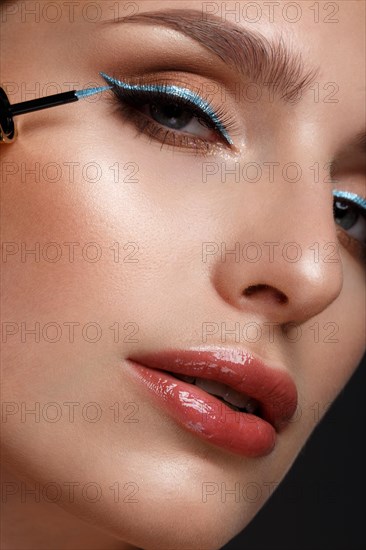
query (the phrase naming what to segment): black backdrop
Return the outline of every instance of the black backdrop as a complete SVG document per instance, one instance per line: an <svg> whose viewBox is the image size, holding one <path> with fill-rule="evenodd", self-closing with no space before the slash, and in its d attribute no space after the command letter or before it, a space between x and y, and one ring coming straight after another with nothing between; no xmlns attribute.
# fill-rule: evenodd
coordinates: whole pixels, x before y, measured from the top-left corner
<svg viewBox="0 0 366 550"><path fill-rule="evenodd" d="M358 369L316 429L296 461L291 471L270 499L247 528L222 549L226 550L362 550L366 548L366 452L365 448L366 420L366 354Z"/></svg>

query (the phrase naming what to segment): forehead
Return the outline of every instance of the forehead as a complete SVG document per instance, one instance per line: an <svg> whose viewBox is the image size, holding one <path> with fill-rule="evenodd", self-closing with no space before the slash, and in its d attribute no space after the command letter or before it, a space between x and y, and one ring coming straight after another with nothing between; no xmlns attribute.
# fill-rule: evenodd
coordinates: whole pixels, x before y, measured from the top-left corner
<svg viewBox="0 0 366 550"><path fill-rule="evenodd" d="M22 32L54 32L58 33L67 26L70 32L93 31L93 27L102 21L123 18L148 12L178 10L195 10L197 17L203 21L213 16L224 22L235 24L238 28L259 31L267 37L281 36L295 49L301 48L307 57L315 57L330 67L338 61L348 55L352 56L352 64L362 60L365 44L365 19L366 3L362 0L340 0L332 2L305 0L298 2L290 2L286 0L270 0L213 2L192 0L133 0L102 0L98 1L82 0L67 2L60 0L30 3L14 0L0 1L2 23L20 22Z"/></svg>

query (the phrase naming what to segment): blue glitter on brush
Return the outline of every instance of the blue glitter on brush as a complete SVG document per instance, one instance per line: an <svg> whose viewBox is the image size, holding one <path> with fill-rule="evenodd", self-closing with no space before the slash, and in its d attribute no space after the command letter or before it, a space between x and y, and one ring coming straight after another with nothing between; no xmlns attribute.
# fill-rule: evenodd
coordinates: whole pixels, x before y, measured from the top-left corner
<svg viewBox="0 0 366 550"><path fill-rule="evenodd" d="M348 200L354 203L365 210L366 210L366 199L354 193L353 193L346 191L337 190L333 190L333 195L335 198Z"/></svg>
<svg viewBox="0 0 366 550"><path fill-rule="evenodd" d="M80 99L105 91L109 90L114 86L109 86L105 87L102 87L92 88L81 90L75 92L75 96L77 96L79 100Z"/></svg>
<svg viewBox="0 0 366 550"><path fill-rule="evenodd" d="M209 117L222 135L229 144L233 146L233 142L226 129L210 105L194 92L186 88L184 88L174 85L167 85L161 86L152 84L140 85L133 85L113 78L102 72L99 73L106 81L114 86L117 86L127 91L144 91L152 93L163 92L169 98L180 98L185 100L194 105Z"/></svg>

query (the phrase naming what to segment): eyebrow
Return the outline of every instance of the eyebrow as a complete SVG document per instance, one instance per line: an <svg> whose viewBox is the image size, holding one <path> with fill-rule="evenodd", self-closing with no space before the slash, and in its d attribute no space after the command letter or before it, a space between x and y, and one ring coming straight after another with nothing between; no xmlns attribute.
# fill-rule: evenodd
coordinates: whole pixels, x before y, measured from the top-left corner
<svg viewBox="0 0 366 550"><path fill-rule="evenodd" d="M194 40L217 56L226 64L234 68L248 79L258 84L268 86L272 93L287 102L295 101L301 98L301 94L311 86L319 72L319 68L306 69L300 52L290 51L282 36L270 40L259 33L223 20L215 16L192 9L171 9L162 11L142 12L109 21L116 23L139 23L151 25L157 25L176 30Z"/></svg>
<svg viewBox="0 0 366 550"><path fill-rule="evenodd" d="M346 164L347 166L354 165L360 169L360 168L364 171L366 168L366 131L361 131L340 150L335 157L334 161L331 164L330 169L330 173L333 180L339 166L339 165Z"/></svg>

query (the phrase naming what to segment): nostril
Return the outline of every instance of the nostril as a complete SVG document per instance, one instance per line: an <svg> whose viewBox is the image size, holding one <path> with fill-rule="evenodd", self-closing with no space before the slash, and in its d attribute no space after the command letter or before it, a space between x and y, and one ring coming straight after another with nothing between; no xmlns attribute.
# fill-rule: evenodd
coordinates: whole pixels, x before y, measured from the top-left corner
<svg viewBox="0 0 366 550"><path fill-rule="evenodd" d="M287 296L282 292L266 284L258 284L256 285L252 285L248 287L243 291L243 295L247 297L252 296L256 294L260 295L263 294L270 294L274 298L276 302L283 304L287 304L288 300Z"/></svg>

